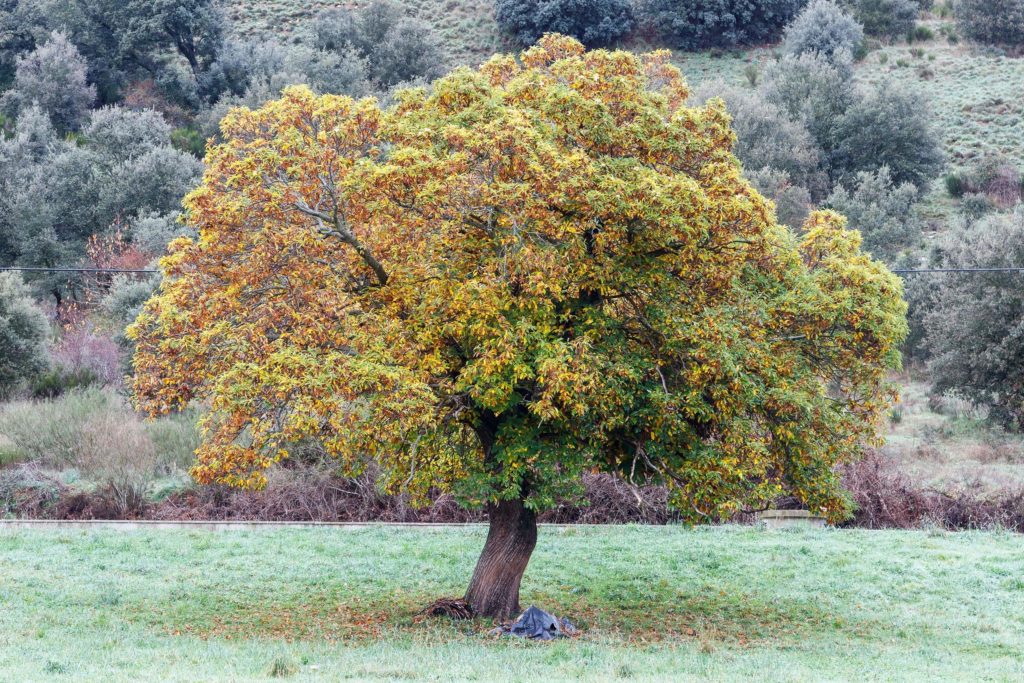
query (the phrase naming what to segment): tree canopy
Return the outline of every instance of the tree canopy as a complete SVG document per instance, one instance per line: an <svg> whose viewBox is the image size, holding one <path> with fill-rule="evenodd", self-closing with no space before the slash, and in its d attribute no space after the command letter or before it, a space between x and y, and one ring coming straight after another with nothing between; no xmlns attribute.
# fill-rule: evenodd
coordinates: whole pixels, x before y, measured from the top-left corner
<svg viewBox="0 0 1024 683"><path fill-rule="evenodd" d="M529 47L546 33L553 32L571 36L590 46L602 46L612 43L630 32L634 28L633 6L630 0L531 0L495 0L495 19L503 29L513 34L520 43Z"/></svg>
<svg viewBox="0 0 1024 683"><path fill-rule="evenodd" d="M0 106L16 116L22 111L34 106L40 108L49 116L55 127L63 131L76 130L86 116L96 97L95 87L87 83L86 77L87 65L75 47L69 42L64 34L55 31L51 35L49 41L17 60L15 80L12 88L0 96Z"/></svg>
<svg viewBox="0 0 1024 683"><path fill-rule="evenodd" d="M268 468L305 440L316 439L351 473L375 460L388 488L422 495L431 487L454 491L464 504L488 507L492 530L466 597L479 613L503 617L518 607L518 584L536 539L534 513L579 490L581 473L596 469L668 484L673 502L692 521L715 519L788 493L835 520L849 509L833 466L856 457L893 398L884 374L899 363L898 347L906 332L900 280L860 251L860 238L836 212L814 212L798 235L777 223L773 206L750 186L731 150L735 139L722 101L687 107L688 90L665 50L646 55L585 49L574 39L550 34L519 57L496 56L478 69L460 68L427 89L399 91L393 108L295 87L257 110L235 109L222 122L224 142L209 148L204 182L186 198L187 219L199 236L173 241L160 290L128 332L136 342L134 391L143 409L160 414L201 398L211 406L193 474L201 481L260 487Z"/></svg>

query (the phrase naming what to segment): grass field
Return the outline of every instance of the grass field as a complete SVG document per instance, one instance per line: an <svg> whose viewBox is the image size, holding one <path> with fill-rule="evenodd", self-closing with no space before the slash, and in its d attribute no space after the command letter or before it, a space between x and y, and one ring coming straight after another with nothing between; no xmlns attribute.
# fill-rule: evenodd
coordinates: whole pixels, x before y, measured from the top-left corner
<svg viewBox="0 0 1024 683"><path fill-rule="evenodd" d="M747 680L770 681L875 680L1021 680L1024 676L1024 557L1020 535L1002 533L882 532L820 530L764 531L753 528L591 527L562 530L546 527L524 583L524 599L576 620L584 631L577 639L545 644L486 637L486 623L416 622L416 611L437 596L457 594L464 587L483 538L483 528L435 530L371 528L365 530L295 529L236 532L1 530L0 539L0 681L61 680L247 681L286 677L291 680Z"/></svg>

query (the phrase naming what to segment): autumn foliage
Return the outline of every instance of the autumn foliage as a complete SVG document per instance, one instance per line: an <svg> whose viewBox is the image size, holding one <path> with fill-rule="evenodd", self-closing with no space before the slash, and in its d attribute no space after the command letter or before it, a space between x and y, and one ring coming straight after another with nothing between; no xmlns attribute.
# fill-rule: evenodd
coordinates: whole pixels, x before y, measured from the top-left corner
<svg viewBox="0 0 1024 683"><path fill-rule="evenodd" d="M899 279L860 251L860 239L835 212L814 212L799 235L776 223L773 206L749 186L733 153L729 116L717 99L703 108L686 107L688 90L666 52L586 51L573 39L549 34L519 58L498 55L476 70L460 68L431 88L401 91L393 108L293 87L259 110L235 109L221 123L225 142L210 148L203 184L186 198L187 217L200 237L175 241L162 263L165 281L129 333L137 341L135 393L150 413L169 412L198 398L211 406L194 474L199 481L260 487L266 469L304 441L316 440L351 473L375 459L389 488L423 495L430 487L454 491L467 504L494 507L510 500L533 512L579 490L582 473L598 469L670 486L672 502L692 521L710 520L788 493L834 519L849 509L833 467L857 457L893 397L884 374L898 365L905 311Z"/></svg>

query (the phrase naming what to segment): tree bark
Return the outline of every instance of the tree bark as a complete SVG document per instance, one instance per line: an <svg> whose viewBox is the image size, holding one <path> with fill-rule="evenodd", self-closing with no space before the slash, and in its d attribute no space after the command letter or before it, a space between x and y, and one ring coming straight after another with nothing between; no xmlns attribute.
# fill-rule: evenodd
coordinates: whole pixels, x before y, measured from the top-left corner
<svg viewBox="0 0 1024 683"><path fill-rule="evenodd" d="M487 538L464 599L470 604L477 615L504 620L520 612L519 595L521 580L537 541L536 513L526 508L522 500L512 500L488 505L489 529Z"/></svg>

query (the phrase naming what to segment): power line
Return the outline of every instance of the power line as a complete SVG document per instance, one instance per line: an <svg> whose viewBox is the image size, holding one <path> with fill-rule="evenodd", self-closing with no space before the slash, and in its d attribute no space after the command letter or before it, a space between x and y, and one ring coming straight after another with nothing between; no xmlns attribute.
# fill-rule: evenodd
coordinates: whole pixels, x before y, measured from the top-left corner
<svg viewBox="0 0 1024 683"><path fill-rule="evenodd" d="M123 273L132 273L153 274L161 272L155 269L127 269L105 268L80 268L60 267L56 268L36 267L0 267L0 271L37 272L62 272L85 273L96 273L101 274L110 273L114 274Z"/></svg>
<svg viewBox="0 0 1024 683"><path fill-rule="evenodd" d="M970 273L993 272L1024 272L1024 267L995 267L991 268L944 268L922 269L893 269L892 272L899 275L906 274L948 273Z"/></svg>

